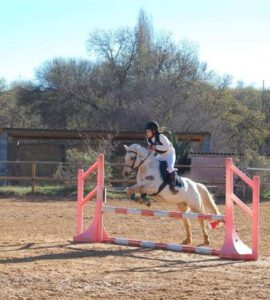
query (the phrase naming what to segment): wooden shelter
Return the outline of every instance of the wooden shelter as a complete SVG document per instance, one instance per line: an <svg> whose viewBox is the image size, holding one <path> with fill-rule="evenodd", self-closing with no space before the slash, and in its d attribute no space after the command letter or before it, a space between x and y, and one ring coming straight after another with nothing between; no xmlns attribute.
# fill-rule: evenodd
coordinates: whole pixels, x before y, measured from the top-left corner
<svg viewBox="0 0 270 300"><path fill-rule="evenodd" d="M146 142L144 132L118 131L120 132L110 131L88 131L66 130L42 129L3 128L0 128L0 176L5 176L9 174L14 174L23 176L31 171L27 170L31 167L22 167L14 169L15 167L10 167L10 162L66 162L66 150L75 148L83 151L85 142L89 142L91 146L95 146L99 141L104 140L111 142L116 149L116 154L121 157L124 153L123 144L139 143L146 146ZM198 132L184 133L176 132L177 141L190 141L192 149L201 152L210 152L211 136L209 132ZM46 168L39 172L45 176L54 171L49 169L53 166L48 164Z"/></svg>

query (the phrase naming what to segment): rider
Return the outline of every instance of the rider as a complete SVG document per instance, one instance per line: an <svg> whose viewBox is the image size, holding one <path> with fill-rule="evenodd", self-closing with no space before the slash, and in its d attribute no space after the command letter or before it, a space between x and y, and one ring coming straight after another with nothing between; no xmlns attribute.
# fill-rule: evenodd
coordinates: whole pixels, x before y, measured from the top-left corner
<svg viewBox="0 0 270 300"><path fill-rule="evenodd" d="M169 187L173 194L175 194L179 192L176 188L176 182L174 166L176 158L175 151L175 150L172 144L167 137L163 134L162 134L160 129L158 123L154 121L151 121L146 124L145 128L145 132L147 140L149 147L150 150L154 150L159 154L155 157L160 161L166 161L167 163L167 168L169 175Z"/></svg>

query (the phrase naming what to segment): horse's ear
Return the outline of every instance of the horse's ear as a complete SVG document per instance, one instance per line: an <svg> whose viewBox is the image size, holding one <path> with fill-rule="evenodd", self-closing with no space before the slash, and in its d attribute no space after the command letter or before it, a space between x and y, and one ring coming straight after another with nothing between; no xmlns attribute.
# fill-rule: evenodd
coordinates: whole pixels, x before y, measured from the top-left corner
<svg viewBox="0 0 270 300"><path fill-rule="evenodd" d="M124 145L125 150L128 151L128 146L126 145Z"/></svg>

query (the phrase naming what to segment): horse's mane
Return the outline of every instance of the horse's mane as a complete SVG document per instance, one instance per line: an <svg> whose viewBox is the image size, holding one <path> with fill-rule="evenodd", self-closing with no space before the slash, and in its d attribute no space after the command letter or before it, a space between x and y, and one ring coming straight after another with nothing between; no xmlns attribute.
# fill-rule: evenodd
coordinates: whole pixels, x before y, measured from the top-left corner
<svg viewBox="0 0 270 300"><path fill-rule="evenodd" d="M141 154L147 155L148 153L148 149L147 149L144 147L138 144L132 144L128 147L130 151L131 150L132 150L138 153L143 153Z"/></svg>

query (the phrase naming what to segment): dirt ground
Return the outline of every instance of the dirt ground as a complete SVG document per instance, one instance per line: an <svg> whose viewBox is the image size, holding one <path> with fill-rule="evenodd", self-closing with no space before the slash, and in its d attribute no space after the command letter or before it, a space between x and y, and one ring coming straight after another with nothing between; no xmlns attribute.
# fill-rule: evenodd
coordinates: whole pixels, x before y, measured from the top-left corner
<svg viewBox="0 0 270 300"><path fill-rule="evenodd" d="M104 244L76 244L72 242L75 226L76 201L62 199L16 198L2 199L0 201L0 299L190 299L194 300L229 299L270 299L270 243L269 239L270 225L269 219L270 211L270 202L262 202L260 206L260 260L248 262L225 260L215 256L199 255ZM172 219L143 217L132 215L118 215L105 213L104 218L106 231L110 236L178 243L185 238L181 221ZM236 210L237 229L242 240L248 244L250 225L248 218ZM224 228L209 231L213 248L219 248L222 244ZM141 205L127 200L109 200L108 205L127 207L142 207ZM90 224L94 203L90 203L85 210L85 228ZM199 228L196 221L192 221L195 246L201 242ZM152 209L174 209L153 202ZM219 204L220 210L224 211L224 206Z"/></svg>

